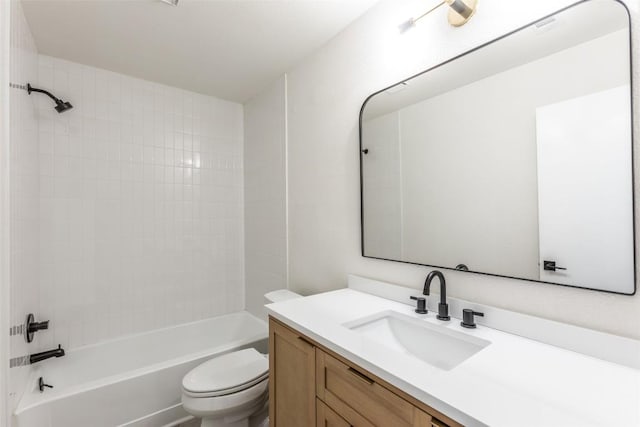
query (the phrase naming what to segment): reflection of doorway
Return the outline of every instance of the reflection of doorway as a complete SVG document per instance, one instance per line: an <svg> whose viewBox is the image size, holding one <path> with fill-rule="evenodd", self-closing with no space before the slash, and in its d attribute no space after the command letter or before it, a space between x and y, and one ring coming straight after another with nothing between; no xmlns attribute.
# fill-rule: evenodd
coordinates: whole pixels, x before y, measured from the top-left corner
<svg viewBox="0 0 640 427"><path fill-rule="evenodd" d="M630 96L630 88L626 85L620 87L541 107L536 110L537 137L540 280L625 293L634 292L632 174ZM552 261L567 270L550 271L543 268L544 260Z"/></svg>
<svg viewBox="0 0 640 427"><path fill-rule="evenodd" d="M397 260L405 258L402 252L402 202L399 116L398 112L394 112L363 122L363 141L366 141L366 152L362 153L363 170L363 206L364 210L363 225L365 255L380 258Z"/></svg>

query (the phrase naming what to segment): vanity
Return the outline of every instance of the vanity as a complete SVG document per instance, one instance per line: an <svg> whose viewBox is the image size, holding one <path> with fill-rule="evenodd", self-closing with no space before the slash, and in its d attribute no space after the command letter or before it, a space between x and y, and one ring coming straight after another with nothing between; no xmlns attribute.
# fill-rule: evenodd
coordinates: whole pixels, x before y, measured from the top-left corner
<svg viewBox="0 0 640 427"><path fill-rule="evenodd" d="M432 427L459 426L460 424L391 385L355 363L330 350L312 339L272 318L268 321L273 354L270 370L272 374L271 386L273 399L271 419L275 425L301 425L330 427L367 426Z"/></svg>
<svg viewBox="0 0 640 427"><path fill-rule="evenodd" d="M450 298L451 321L437 320L437 298L429 299L429 314L417 314L409 297L420 291L350 275L349 288L268 305L270 344L270 421L276 427L301 426L519 426L640 426L640 343L633 340ZM463 306L486 312L475 330L462 328L460 314Z"/></svg>

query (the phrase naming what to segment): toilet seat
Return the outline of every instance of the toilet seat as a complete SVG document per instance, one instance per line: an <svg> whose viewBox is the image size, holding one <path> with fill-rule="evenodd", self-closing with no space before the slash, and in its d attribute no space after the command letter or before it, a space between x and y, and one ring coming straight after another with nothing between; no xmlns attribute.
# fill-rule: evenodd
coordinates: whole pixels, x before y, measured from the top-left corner
<svg viewBox="0 0 640 427"><path fill-rule="evenodd" d="M192 397L196 398L219 397L225 396L245 391L255 386L268 379L268 372L260 377L246 383L231 388L220 390L205 392L193 392L183 388L183 394Z"/></svg>
<svg viewBox="0 0 640 427"><path fill-rule="evenodd" d="M183 379L182 383L183 393L188 396L196 398L203 398L224 396L248 390L266 380L268 376L268 359L253 348L249 348L220 356L210 360L191 370Z"/></svg>
<svg viewBox="0 0 640 427"><path fill-rule="evenodd" d="M182 399L182 403L185 410L191 414L200 417L221 417L233 414L236 416L248 416L264 405L268 399L268 388L269 380L266 379L261 382L245 390L230 394L214 397L193 396L183 392Z"/></svg>

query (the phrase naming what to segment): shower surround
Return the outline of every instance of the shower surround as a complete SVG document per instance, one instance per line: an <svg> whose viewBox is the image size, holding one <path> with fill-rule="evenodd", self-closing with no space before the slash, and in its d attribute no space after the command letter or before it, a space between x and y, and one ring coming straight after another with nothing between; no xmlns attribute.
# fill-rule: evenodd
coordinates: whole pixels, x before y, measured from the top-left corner
<svg viewBox="0 0 640 427"><path fill-rule="evenodd" d="M39 55L19 1L9 2L10 13L10 134L8 152L10 222L8 245L10 263L9 358L19 366L28 355L60 346L69 350L134 334L241 311L244 307L243 105L52 57ZM8 411L12 413L25 390L32 386L35 365L8 368ZM33 342L26 344L21 328L29 312L34 313L37 321L50 320L49 329L37 333ZM48 90L75 107L59 115L49 97L26 93L26 83Z"/></svg>
<svg viewBox="0 0 640 427"><path fill-rule="evenodd" d="M38 65L38 85L73 103L74 109L59 115L45 96L37 101L39 123L40 291L41 305L36 310L40 318L50 319L52 330L36 338L47 347L59 344L71 348L122 336L241 310L244 305L243 266L243 112L242 105L42 55Z"/></svg>

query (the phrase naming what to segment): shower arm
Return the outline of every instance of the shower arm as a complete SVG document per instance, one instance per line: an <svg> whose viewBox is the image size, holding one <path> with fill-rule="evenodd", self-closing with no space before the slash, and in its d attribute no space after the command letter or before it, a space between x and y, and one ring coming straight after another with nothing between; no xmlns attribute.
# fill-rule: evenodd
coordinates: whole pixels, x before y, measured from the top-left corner
<svg viewBox="0 0 640 427"><path fill-rule="evenodd" d="M47 91L42 89L34 88L28 83L27 84L27 91L29 95L33 92L37 92L45 94L48 96L57 103L61 103L62 101Z"/></svg>

